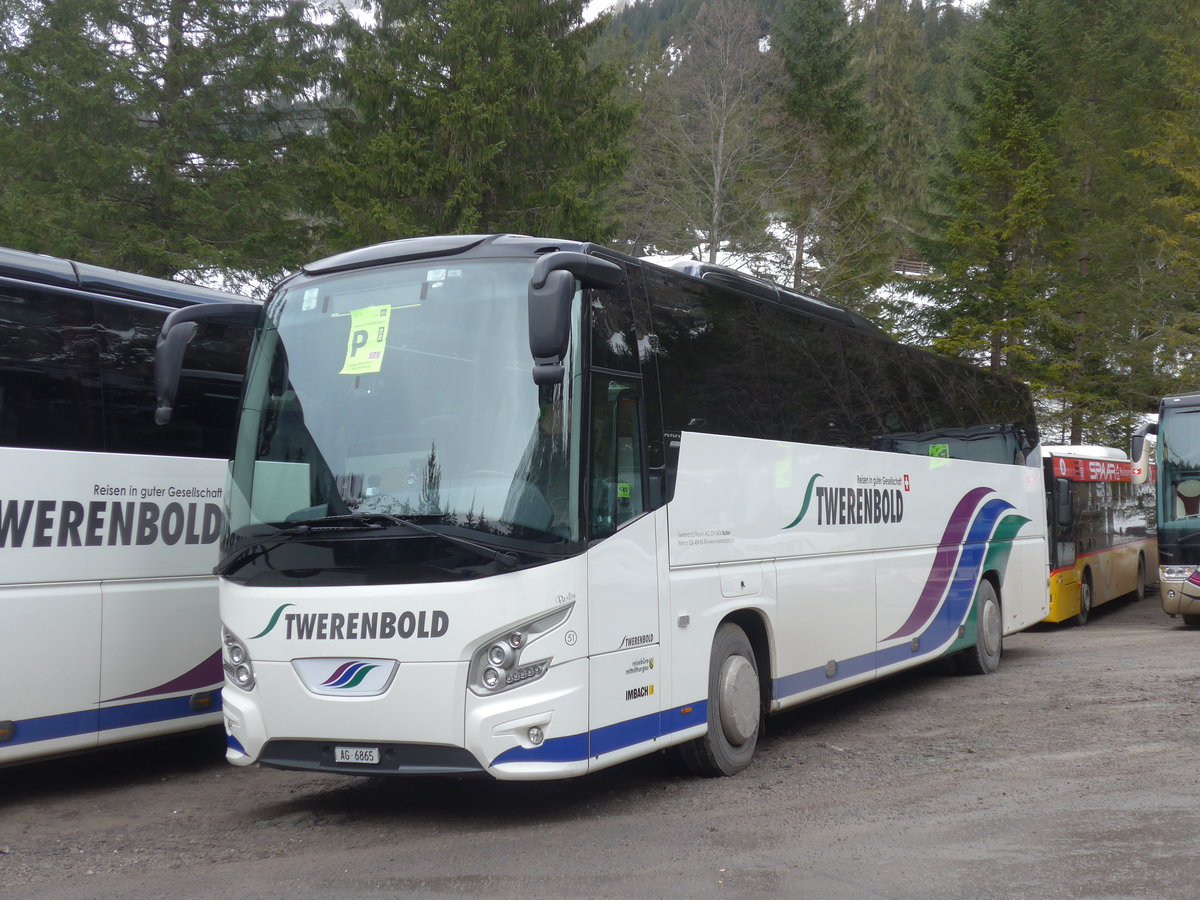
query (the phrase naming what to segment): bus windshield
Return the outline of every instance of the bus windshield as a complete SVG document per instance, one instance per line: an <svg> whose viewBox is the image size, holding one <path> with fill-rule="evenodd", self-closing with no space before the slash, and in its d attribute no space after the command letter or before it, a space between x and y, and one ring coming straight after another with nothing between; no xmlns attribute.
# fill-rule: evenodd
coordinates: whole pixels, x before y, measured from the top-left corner
<svg viewBox="0 0 1200 900"><path fill-rule="evenodd" d="M527 294L532 260L521 260L431 261L294 279L268 302L266 322L253 351L233 472L227 552L235 552L251 538L299 533L305 527L329 530L369 526L403 538L413 535L396 517L481 541L559 543L579 538L579 406L573 384L581 367L568 357L564 383L541 387L534 382L528 335ZM572 324L571 357L580 345L577 322ZM578 293L573 315L579 317Z"/></svg>
<svg viewBox="0 0 1200 900"><path fill-rule="evenodd" d="M1161 520L1164 524L1187 519L1200 523L1200 409L1166 411L1159 426L1158 464L1160 468L1159 480L1161 487L1159 499Z"/></svg>

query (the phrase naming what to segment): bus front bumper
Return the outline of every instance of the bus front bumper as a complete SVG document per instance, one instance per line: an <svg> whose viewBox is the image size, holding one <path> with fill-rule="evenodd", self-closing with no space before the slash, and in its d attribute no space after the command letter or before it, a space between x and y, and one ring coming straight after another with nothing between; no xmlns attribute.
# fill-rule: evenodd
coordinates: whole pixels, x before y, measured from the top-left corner
<svg viewBox="0 0 1200 900"><path fill-rule="evenodd" d="M293 676L288 662L256 662L260 683L249 693L227 683L225 690L224 716L228 762L242 767L258 762L272 767L370 775L456 775L489 774L499 779L518 780L569 777L587 772L587 659L554 665L537 681L487 697L479 697L467 688L467 663L404 663L388 690L380 696L339 698L312 694ZM339 748L373 751L371 763L339 762ZM271 684L269 702L260 703L263 683ZM556 748L583 745L583 752L559 753Z"/></svg>
<svg viewBox="0 0 1200 900"><path fill-rule="evenodd" d="M1200 615L1200 586L1191 582L1186 573L1190 567L1172 566L1159 566L1159 589L1162 608L1169 615Z"/></svg>

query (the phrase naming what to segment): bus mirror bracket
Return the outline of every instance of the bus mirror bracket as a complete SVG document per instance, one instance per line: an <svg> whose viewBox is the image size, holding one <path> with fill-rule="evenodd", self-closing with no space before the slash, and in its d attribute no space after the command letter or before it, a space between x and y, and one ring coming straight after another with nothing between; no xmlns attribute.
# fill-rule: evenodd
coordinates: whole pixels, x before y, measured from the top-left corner
<svg viewBox="0 0 1200 900"><path fill-rule="evenodd" d="M203 304L176 309L164 320L157 342L154 365L157 406L155 412L155 424L165 425L170 422L181 375L183 359L187 344L193 339L201 321L209 321L221 324L256 326L262 317L262 306L249 301L245 303L219 303Z"/></svg>
<svg viewBox="0 0 1200 900"><path fill-rule="evenodd" d="M611 288L620 283L624 276L622 268L615 263L574 251L555 251L539 257L535 262L528 289L528 327L530 351L533 358L533 379L538 385L561 383L564 376L563 360L566 355L570 333L570 313L577 277L583 288Z"/></svg>

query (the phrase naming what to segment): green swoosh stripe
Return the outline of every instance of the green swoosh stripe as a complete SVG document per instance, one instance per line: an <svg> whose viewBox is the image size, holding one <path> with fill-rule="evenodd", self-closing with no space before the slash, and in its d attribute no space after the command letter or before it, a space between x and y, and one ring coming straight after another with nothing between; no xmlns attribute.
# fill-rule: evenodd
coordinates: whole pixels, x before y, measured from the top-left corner
<svg viewBox="0 0 1200 900"><path fill-rule="evenodd" d="M272 615L268 624L264 630L250 638L251 640L259 638L270 632L276 625L284 609L296 605L291 603L287 603L278 607Z"/></svg>
<svg viewBox="0 0 1200 900"><path fill-rule="evenodd" d="M358 686L365 678L370 671L379 666L372 664L370 665L364 665L353 677L348 683L342 686L342 690L347 690Z"/></svg>
<svg viewBox="0 0 1200 900"><path fill-rule="evenodd" d="M790 529L799 523L804 517L808 511L814 487L815 481L822 476L818 473L812 476L807 486L801 510L798 516L788 525L783 530Z"/></svg>

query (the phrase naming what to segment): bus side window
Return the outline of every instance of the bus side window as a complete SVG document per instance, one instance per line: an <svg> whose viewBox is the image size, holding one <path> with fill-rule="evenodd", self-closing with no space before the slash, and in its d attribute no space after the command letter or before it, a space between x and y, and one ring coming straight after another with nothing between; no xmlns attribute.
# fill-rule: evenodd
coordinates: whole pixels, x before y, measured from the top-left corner
<svg viewBox="0 0 1200 900"><path fill-rule="evenodd" d="M642 468L643 446L639 400L633 392L633 385L627 382L597 378L593 402L591 496L591 537L596 538L607 536L645 511Z"/></svg>
<svg viewBox="0 0 1200 900"><path fill-rule="evenodd" d="M93 324L93 306L89 300L53 292L5 287L0 292L0 445L62 450L103 451L104 445L100 412L99 362Z"/></svg>

